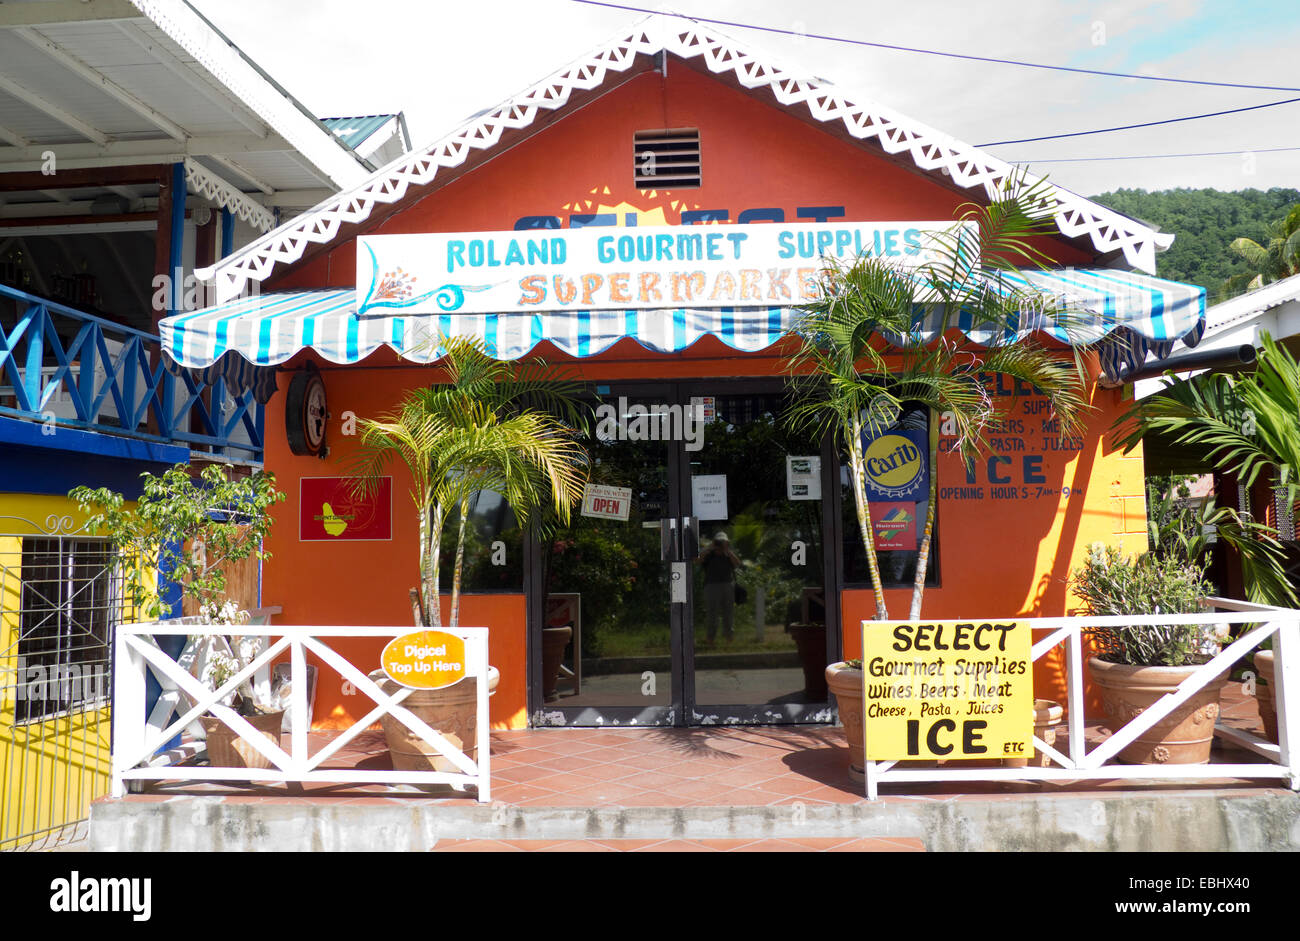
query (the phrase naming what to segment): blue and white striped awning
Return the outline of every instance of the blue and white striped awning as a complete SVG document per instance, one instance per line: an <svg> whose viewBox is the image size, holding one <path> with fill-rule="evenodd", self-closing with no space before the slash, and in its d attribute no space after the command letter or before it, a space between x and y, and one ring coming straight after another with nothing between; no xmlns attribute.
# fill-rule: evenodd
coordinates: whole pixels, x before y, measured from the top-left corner
<svg viewBox="0 0 1300 941"><path fill-rule="evenodd" d="M438 336L471 336L479 338L491 354L506 361L523 357L545 340L575 358L597 355L628 336L648 349L666 354L683 350L708 335L739 351L755 352L768 348L789 332L800 316L797 308L743 309L672 309L625 311L563 311L358 317L354 288L265 294L167 318L159 325L164 348L176 363L187 368L242 367L236 356L262 368L281 364L308 347L330 362L351 365L386 345L410 361L426 363L439 358ZM1025 285L1059 298L1072 313L1069 326L1047 321L1034 325L1059 340L1082 339L1099 344L1105 371L1113 377L1145 360L1148 350L1165 357L1177 339L1194 346L1204 327L1205 289L1107 268L1020 272Z"/></svg>

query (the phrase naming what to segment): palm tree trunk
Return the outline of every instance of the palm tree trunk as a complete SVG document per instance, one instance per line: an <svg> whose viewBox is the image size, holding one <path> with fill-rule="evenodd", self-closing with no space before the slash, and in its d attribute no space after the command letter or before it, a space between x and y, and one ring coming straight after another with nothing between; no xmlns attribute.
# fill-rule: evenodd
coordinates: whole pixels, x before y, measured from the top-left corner
<svg viewBox="0 0 1300 941"><path fill-rule="evenodd" d="M428 534L428 551L422 562L422 574L424 594L424 606L429 626L436 628L441 627L440 584L440 566L441 544L443 529L443 511L441 505L430 497L421 511L421 526Z"/></svg>
<svg viewBox="0 0 1300 941"><path fill-rule="evenodd" d="M450 617L450 627L454 628L458 626L459 607L462 577L465 539L469 506L468 497L463 497L460 504L460 513L454 569Z"/></svg>
<svg viewBox="0 0 1300 941"><path fill-rule="evenodd" d="M937 501L938 424L933 415L929 424L929 484L926 522L918 553L918 559L909 615L909 620L919 620L926 579Z"/></svg>
<svg viewBox="0 0 1300 941"><path fill-rule="evenodd" d="M861 421L855 414L850 421L849 454L852 488L859 527L870 574L876 605L876 620L888 620L888 615L872 530L872 525L865 485L865 461L861 440Z"/></svg>

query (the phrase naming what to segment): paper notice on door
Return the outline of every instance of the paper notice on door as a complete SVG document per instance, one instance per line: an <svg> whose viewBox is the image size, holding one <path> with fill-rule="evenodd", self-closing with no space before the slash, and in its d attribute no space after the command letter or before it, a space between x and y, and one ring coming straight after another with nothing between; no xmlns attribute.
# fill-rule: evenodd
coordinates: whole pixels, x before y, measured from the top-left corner
<svg viewBox="0 0 1300 941"><path fill-rule="evenodd" d="M630 488L621 488L598 485L588 485L584 491L581 513L582 516L623 521L627 521L629 517L632 492Z"/></svg>
<svg viewBox="0 0 1300 941"><path fill-rule="evenodd" d="M701 521L726 520L729 516L727 509L727 475L703 475L692 477L692 491L694 515Z"/></svg>
<svg viewBox="0 0 1300 941"><path fill-rule="evenodd" d="M787 499L792 501L821 499L820 456L787 456Z"/></svg>

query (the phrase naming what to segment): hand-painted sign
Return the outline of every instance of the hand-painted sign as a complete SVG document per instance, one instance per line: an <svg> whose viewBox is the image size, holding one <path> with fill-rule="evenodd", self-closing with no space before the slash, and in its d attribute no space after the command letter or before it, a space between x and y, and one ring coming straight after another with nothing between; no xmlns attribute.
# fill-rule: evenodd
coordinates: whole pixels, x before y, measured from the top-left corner
<svg viewBox="0 0 1300 941"><path fill-rule="evenodd" d="M916 550L918 546L917 531L918 505L913 502L881 502L871 501L870 506L871 518L874 531L875 549L880 550Z"/></svg>
<svg viewBox="0 0 1300 941"><path fill-rule="evenodd" d="M426 630L412 633L394 639L387 644L381 655L381 665L386 675L400 685L416 689L433 689L455 685L466 675L466 654L464 640L456 635L441 631Z"/></svg>
<svg viewBox="0 0 1300 941"><path fill-rule="evenodd" d="M914 267L936 258L940 247L936 237L955 228L952 222L836 223L663 226L618 230L594 227L560 230L360 236L357 254L358 315L387 316L398 314L487 313L553 310L622 310L682 307L775 307L814 300L819 294L818 275L826 257L849 261L864 255L878 257L902 267Z"/></svg>
<svg viewBox="0 0 1300 941"><path fill-rule="evenodd" d="M925 623L863 621L864 725L868 760L988 758L1026 758L1033 753L1033 694L1030 626L1025 622L948 621Z"/></svg>
<svg viewBox="0 0 1300 941"><path fill-rule="evenodd" d="M368 495L354 493L351 479L340 477L302 478L300 485L300 541L349 541L390 540L392 536L392 477L379 478L375 489Z"/></svg>
<svg viewBox="0 0 1300 941"><path fill-rule="evenodd" d="M627 521L629 517L632 495L631 489L589 484L584 491L580 515L588 517Z"/></svg>
<svg viewBox="0 0 1300 941"><path fill-rule="evenodd" d="M918 502L927 499L929 486L928 449L927 436L925 430L908 429L887 431L872 439L865 436L863 441L866 476L866 488L868 497L873 500Z"/></svg>

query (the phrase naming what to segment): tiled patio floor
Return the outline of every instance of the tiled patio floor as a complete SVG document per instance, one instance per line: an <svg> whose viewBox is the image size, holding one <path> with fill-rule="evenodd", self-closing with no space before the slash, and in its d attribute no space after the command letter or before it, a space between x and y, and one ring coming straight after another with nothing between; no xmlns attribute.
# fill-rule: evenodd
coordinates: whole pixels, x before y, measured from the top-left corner
<svg viewBox="0 0 1300 941"><path fill-rule="evenodd" d="M577 807L693 807L840 804L864 801L863 785L849 781L843 729L824 726L702 727L698 728L588 728L505 731L492 733L492 801L514 806ZM313 784L282 786L167 782L149 786L144 793L127 796L127 801L154 800L180 795L220 795L233 802L314 798L346 801L411 800L462 802L475 800L472 791L406 786ZM1136 785L1130 779L1091 782L1011 783L986 782L903 784L882 787L882 800L950 799L964 795L1021 797L1028 792L1092 791L1111 792L1135 787L1181 789L1197 786L1184 781L1153 782ZM364 731L326 766L379 770L391 767L382 731ZM1254 698L1245 695L1237 682L1224 688L1223 715L1225 723L1256 730L1260 725ZM1216 741L1214 761L1250 762L1254 756ZM1277 784L1219 780L1216 787L1267 788ZM332 733L312 732L310 750L314 752L328 741ZM1096 724L1088 729L1089 748L1108 733Z"/></svg>

